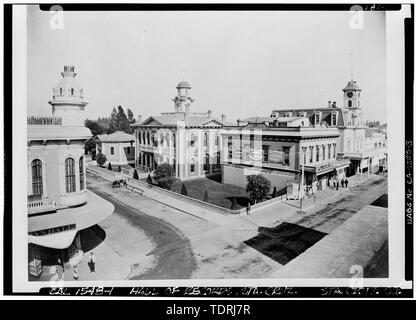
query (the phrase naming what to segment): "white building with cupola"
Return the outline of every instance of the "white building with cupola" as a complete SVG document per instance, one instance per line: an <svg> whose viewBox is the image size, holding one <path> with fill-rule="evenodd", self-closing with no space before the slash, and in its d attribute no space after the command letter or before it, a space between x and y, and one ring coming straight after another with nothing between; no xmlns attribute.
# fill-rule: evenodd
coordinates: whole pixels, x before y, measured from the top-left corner
<svg viewBox="0 0 416 320"><path fill-rule="evenodd" d="M84 249L81 231L94 225L108 217L114 210L113 205L86 189L86 170L84 152L84 144L92 136L90 130L84 126L84 110L87 104L83 90L77 81L73 66L65 66L62 74L62 79L53 90L53 97L49 103L52 107L52 116L27 116L27 198L28 236L29 247L28 254L29 274L35 278L41 276L44 265L57 264L58 258L64 266L77 264L83 259Z"/></svg>
<svg viewBox="0 0 416 320"><path fill-rule="evenodd" d="M220 130L226 123L225 115L221 115L220 119L214 117L211 110L204 112L193 112L190 107L195 108L195 100L191 96L191 85L186 81L180 81L176 87L178 93L172 100L174 104L174 111L162 113L158 116L151 116L141 122L131 125L135 128L136 150L135 165L138 170L151 172L163 163L168 163L173 167L176 177L183 180L197 178L220 173L221 167L220 162L221 134Z"/></svg>

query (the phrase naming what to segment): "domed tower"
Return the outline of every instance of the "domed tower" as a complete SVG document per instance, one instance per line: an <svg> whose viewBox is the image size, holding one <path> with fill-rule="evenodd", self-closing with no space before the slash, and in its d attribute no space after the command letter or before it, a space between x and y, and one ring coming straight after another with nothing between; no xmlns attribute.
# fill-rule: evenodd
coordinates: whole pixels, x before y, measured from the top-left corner
<svg viewBox="0 0 416 320"><path fill-rule="evenodd" d="M361 90L356 83L356 81L352 80L351 80L343 90L344 94L344 108L349 108L347 109L354 108L361 108L360 105L360 94Z"/></svg>
<svg viewBox="0 0 416 320"><path fill-rule="evenodd" d="M177 96L172 99L174 103L175 108L175 112L184 112L188 113L190 105L194 102L194 98L193 100L189 95L191 87L189 83L185 81L180 81L176 87L177 89Z"/></svg>
<svg viewBox="0 0 416 320"><path fill-rule="evenodd" d="M63 78L53 90L53 99L48 103L52 105L52 112L53 116L62 118L62 125L71 126L84 126L84 119L83 113L85 106L89 103L84 100L84 94L83 90L75 78L76 74L74 71L74 66L70 66L66 65L63 72L61 74Z"/></svg>

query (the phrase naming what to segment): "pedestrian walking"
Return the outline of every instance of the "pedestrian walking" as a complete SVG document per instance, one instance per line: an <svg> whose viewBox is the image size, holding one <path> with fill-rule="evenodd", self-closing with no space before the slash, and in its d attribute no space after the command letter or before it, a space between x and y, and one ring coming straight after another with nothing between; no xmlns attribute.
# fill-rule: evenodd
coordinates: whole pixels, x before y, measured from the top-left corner
<svg viewBox="0 0 416 320"><path fill-rule="evenodd" d="M336 185L336 190L338 190L339 186L339 182L337 180Z"/></svg>
<svg viewBox="0 0 416 320"><path fill-rule="evenodd" d="M341 180L341 187L344 188L344 184L345 182L343 177Z"/></svg>
<svg viewBox="0 0 416 320"><path fill-rule="evenodd" d="M314 201L314 205L316 202L316 193L313 193Z"/></svg>
<svg viewBox="0 0 416 320"><path fill-rule="evenodd" d="M345 179L345 186L347 189L348 185L348 181L349 180Z"/></svg>
<svg viewBox="0 0 416 320"><path fill-rule="evenodd" d="M249 202L246 208L246 214L249 215L250 215L251 207L250 203Z"/></svg>
<svg viewBox="0 0 416 320"><path fill-rule="evenodd" d="M73 278L74 280L78 280L79 276L78 270L76 264L73 268Z"/></svg>
<svg viewBox="0 0 416 320"><path fill-rule="evenodd" d="M88 265L91 273L95 273L95 269L96 259L92 251L90 254Z"/></svg>

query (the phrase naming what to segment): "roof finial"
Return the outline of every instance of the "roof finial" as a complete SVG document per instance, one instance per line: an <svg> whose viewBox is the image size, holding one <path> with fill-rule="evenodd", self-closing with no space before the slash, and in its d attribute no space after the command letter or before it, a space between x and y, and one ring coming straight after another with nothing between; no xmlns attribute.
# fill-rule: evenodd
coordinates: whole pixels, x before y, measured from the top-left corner
<svg viewBox="0 0 416 320"><path fill-rule="evenodd" d="M350 54L351 58L351 80L352 82L354 78L353 77L353 52L352 50Z"/></svg>

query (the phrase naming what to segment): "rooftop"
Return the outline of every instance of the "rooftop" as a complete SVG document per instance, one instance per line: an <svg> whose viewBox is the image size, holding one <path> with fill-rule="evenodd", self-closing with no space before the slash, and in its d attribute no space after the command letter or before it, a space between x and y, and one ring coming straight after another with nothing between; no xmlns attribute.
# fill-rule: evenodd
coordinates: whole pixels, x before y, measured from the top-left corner
<svg viewBox="0 0 416 320"><path fill-rule="evenodd" d="M115 133L109 134L97 135L97 138L103 142L126 142L135 141L135 137L133 135L126 133L122 131L116 131Z"/></svg>

